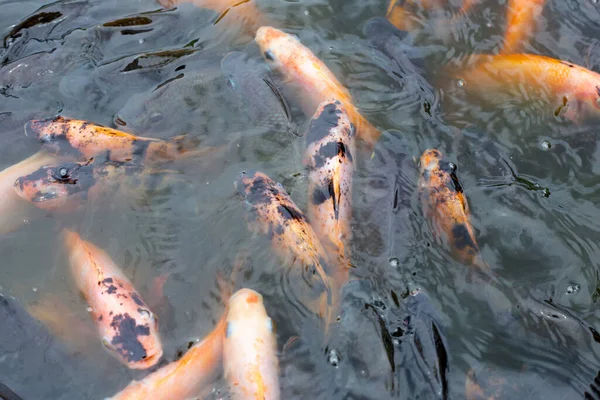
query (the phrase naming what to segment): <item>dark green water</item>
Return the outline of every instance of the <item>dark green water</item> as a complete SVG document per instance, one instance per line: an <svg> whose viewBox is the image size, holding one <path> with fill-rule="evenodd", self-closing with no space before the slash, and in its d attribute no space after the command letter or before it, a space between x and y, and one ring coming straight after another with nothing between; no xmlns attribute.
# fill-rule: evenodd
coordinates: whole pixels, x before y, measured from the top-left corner
<svg viewBox="0 0 600 400"><path fill-rule="evenodd" d="M23 336L44 337L51 350L46 358L24 350L28 342L16 344L14 336L0 337L0 381L27 399L100 399L113 394L146 372L128 370L104 351L89 322L85 303L72 284L59 234L62 226L77 228L84 237L109 252L143 294L149 293L154 277L170 272L164 291L169 301L158 310L166 362L213 329L223 310L216 284L216 272L230 273L238 253L249 248L252 267L239 284L263 293L268 311L277 324L280 351L291 336L299 336L299 342L281 354L280 380L283 398L332 399L439 398L412 332L428 317L411 309L414 298L401 295L418 287L429 298L423 305L433 313L444 338L449 367L446 379L450 398L464 398L466 373L471 369L491 369L491 376L517 387L520 392L497 397L545 399L582 398L600 369L600 344L594 339L593 328L600 329L597 294L600 253L600 158L597 148L597 126L575 127L556 121L542 121L524 111L485 113L468 104L468 126L454 121L441 104L446 85L455 85L438 72L446 64L469 53L498 51L504 28L505 2L481 0L461 25L446 32L434 31L433 22L408 40L422 56L416 63L421 71L396 79L366 41L362 29L368 19L386 14L386 1L259 1L258 7L288 32L293 32L326 63L351 92L366 118L384 133L372 156L361 159L354 177L354 280L344 290L344 314L327 350L320 346L317 320L299 312L294 300L287 297L285 277L267 239L250 234L246 226L242 203L232 184L240 170L261 170L284 185L298 205L305 210L307 181L302 161L304 139L256 122L220 73L221 57L233 50L243 50L260 62L260 53L250 37L238 37L225 19L213 26L217 14L186 4L175 10L164 10L152 0L113 1L90 0L51 3L30 1L0 1L0 31L5 36L0 73L0 169L7 167L39 151L39 144L24 135L23 126L29 119L62 115L112 126L124 108L182 72L204 76L204 89L189 94L184 86L160 105L162 126L136 133L159 138L190 134L208 145L226 147L205 161L178 165L178 182L167 188L102 202L88 202L81 211L70 213L36 213L21 229L0 237L0 291L24 307L40 304L61 309L68 329L81 329L77 346L23 325ZM467 269L434 241L418 202L416 158L428 147L438 147L453 162L466 193L483 255L499 278L496 296L506 298L508 307L491 309L480 286L468 282ZM589 0L549 0L527 51L566 60L600 71L600 6ZM290 101L292 118L302 132L309 119ZM228 398L227 383L219 377L210 398ZM44 23L15 26L42 12L56 18ZM143 25L105 26L119 19L142 16ZM66 368L62 380L37 379L58 366ZM20 369L10 368L17 357Z"/></svg>

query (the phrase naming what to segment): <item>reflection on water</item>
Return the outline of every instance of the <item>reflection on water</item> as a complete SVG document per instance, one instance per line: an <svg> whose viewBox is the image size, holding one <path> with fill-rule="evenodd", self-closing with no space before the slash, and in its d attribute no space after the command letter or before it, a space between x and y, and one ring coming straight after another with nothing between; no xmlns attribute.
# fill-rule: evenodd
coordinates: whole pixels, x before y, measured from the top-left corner
<svg viewBox="0 0 600 400"><path fill-rule="evenodd" d="M128 370L103 350L88 316L87 305L73 285L59 233L64 226L75 230L111 256L158 314L164 353L161 366L180 357L190 344L212 331L224 308L216 280L244 264L235 284L259 291L277 328L282 398L464 398L466 393L498 398L578 398L598 395L595 379L600 369L600 316L598 309L600 244L600 157L597 147L597 122L574 124L559 116L536 114L536 103L487 106L460 95L473 79L447 73L471 53L496 53L502 45L506 6L493 1L481 0L472 7L467 17L444 26L441 13L423 13L419 28L409 33L397 32L383 20L367 20L386 15L387 1L328 1L290 2L263 0L256 3L273 24L299 36L350 91L363 116L383 133L371 154L362 154L354 165L352 279L343 289L341 318L324 346L321 321L289 290L301 274L290 275L270 246L270 238L249 232L243 203L233 185L241 170L259 170L282 184L298 207L306 212L308 179L302 160L309 119L280 75L267 71L258 47L237 20L209 10L188 3L166 9L154 1L27 1L2 1L3 48L0 72L1 170L38 152L41 145L22 131L26 121L61 116L92 121L143 136L166 139L182 135L217 150L201 157L166 165L170 178L166 185L126 185L114 195L86 199L80 207L54 214L29 207L15 224L14 215L0 217L7 233L0 236L0 398L4 384L25 399L105 398L149 372ZM423 216L417 188L419 156L433 146L454 163L468 201L481 254L496 275L495 281L482 285L435 238ZM600 70L600 7L594 2L548 0L525 51L566 60L593 70ZM227 382L220 376L207 395L218 399L228 394ZM244 51L248 57L232 57L223 65L223 57L233 51ZM265 115L266 103L277 110L275 119ZM27 311L48 322L41 325Z"/></svg>

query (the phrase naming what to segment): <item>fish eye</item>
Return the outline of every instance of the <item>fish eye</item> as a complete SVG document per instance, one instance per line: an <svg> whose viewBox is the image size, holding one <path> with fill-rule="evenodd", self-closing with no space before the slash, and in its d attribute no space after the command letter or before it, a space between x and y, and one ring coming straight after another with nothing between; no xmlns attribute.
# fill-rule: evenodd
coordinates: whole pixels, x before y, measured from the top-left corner
<svg viewBox="0 0 600 400"><path fill-rule="evenodd" d="M267 318L266 322L266 326L268 331L274 333L275 331L275 326L272 319L271 318Z"/></svg>
<svg viewBox="0 0 600 400"><path fill-rule="evenodd" d="M451 172L451 173L455 173L457 169L457 165L451 162L448 162L448 166Z"/></svg>
<svg viewBox="0 0 600 400"><path fill-rule="evenodd" d="M66 182L70 180L70 171L68 167L64 166L59 166L61 167L57 167L53 174L53 178L60 182Z"/></svg>
<svg viewBox="0 0 600 400"><path fill-rule="evenodd" d="M600 107L600 97L596 98L596 99L595 103L597 107Z"/></svg>
<svg viewBox="0 0 600 400"><path fill-rule="evenodd" d="M163 118L163 115L160 113L155 113L151 115L149 119L152 124L155 124L161 122Z"/></svg>
<svg viewBox="0 0 600 400"><path fill-rule="evenodd" d="M227 325L226 329L225 338L230 338L233 333L233 331L234 327L232 322L228 322Z"/></svg>
<svg viewBox="0 0 600 400"><path fill-rule="evenodd" d="M271 50L267 50L264 52L264 56L267 60L271 61L275 61L275 57L273 52Z"/></svg>
<svg viewBox="0 0 600 400"><path fill-rule="evenodd" d="M102 345L108 350L112 352L116 351L114 347L106 337L105 336L102 340Z"/></svg>

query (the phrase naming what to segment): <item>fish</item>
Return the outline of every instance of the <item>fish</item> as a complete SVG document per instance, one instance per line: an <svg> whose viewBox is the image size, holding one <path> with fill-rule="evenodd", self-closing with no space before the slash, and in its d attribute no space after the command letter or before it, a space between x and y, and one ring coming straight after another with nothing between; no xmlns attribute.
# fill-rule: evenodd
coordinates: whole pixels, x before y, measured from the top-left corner
<svg viewBox="0 0 600 400"><path fill-rule="evenodd" d="M561 116L570 121L577 124L600 118L600 74L569 62L538 55L523 54L483 55L471 55L466 65L450 73L453 77L463 81L462 90L474 102L483 102L494 106L519 105L533 104L540 112L557 117Z"/></svg>
<svg viewBox="0 0 600 400"><path fill-rule="evenodd" d="M456 165L445 160L441 152L436 149L428 149L421 155L420 162L419 195L423 209L423 213L429 224L433 235L452 251L452 255L460 262L478 268L483 272L490 270L489 265L483 260L476 239L474 230L470 221L470 213L468 203L462 187L456 175Z"/></svg>
<svg viewBox="0 0 600 400"><path fill-rule="evenodd" d="M141 159L148 164L174 161L188 150L183 142L175 140L168 141L137 136L88 121L72 119L58 116L51 119L29 121L25 126L25 135L36 138L49 151L58 154L71 154L76 153L88 159L104 152L108 152L108 158L113 161L126 162Z"/></svg>
<svg viewBox="0 0 600 400"><path fill-rule="evenodd" d="M302 211L296 206L281 184L277 183L262 172L256 171L245 171L240 174L234 185L247 205L246 217L249 228L252 232L269 236L274 250L284 264L293 264L297 262L303 267L304 279L312 288L323 287L316 312L325 322L326 331L335 318L335 299L331 283L324 266L328 264L328 255ZM320 282L314 282L317 276Z"/></svg>
<svg viewBox="0 0 600 400"><path fill-rule="evenodd" d="M34 209L13 190L13 186L15 182L19 177L32 173L44 165L58 161L57 156L42 150L18 163L8 167L0 172L0 234L7 234L16 230L26 223L26 220L30 218Z"/></svg>
<svg viewBox="0 0 600 400"><path fill-rule="evenodd" d="M423 25L419 16L422 11L430 12L443 9L450 2L441 0L422 0L418 1L412 0L390 0L386 14L386 18L397 28L402 31L412 31L419 28ZM457 18L461 18L467 15L469 11L479 0L464 0L461 5L457 14L449 21L445 21L451 23L455 22Z"/></svg>
<svg viewBox="0 0 600 400"><path fill-rule="evenodd" d="M221 61L221 69L229 87L235 92L241 102L244 103L246 112L249 118L259 125L264 125L279 130L285 130L299 137L299 135L291 120L291 112L283 95L272 80L269 67L264 64L249 58L246 52L234 51L227 54Z"/></svg>
<svg viewBox="0 0 600 400"><path fill-rule="evenodd" d="M379 130L369 123L360 113L353 103L353 99L348 89L344 87L329 69L310 49L303 45L297 37L269 26L263 26L257 30L255 39L268 65L282 73L288 83L292 84L299 89L297 95L305 115L313 115L319 104L328 99L334 98L343 104L352 122L355 126L357 134L361 147L368 151L373 148L381 134Z"/></svg>
<svg viewBox="0 0 600 400"><path fill-rule="evenodd" d="M245 32L253 36L258 28L263 25L270 23L263 13L258 8L255 0L158 0L158 3L165 8L171 8L184 3L191 3L198 7L214 10L219 14L217 18L213 24L215 25L222 21L228 26L234 26L238 27Z"/></svg>
<svg viewBox="0 0 600 400"><path fill-rule="evenodd" d="M77 287L81 292L91 308L90 315L96 326L103 345L110 353L123 364L132 369L146 369L156 365L163 355L162 345L159 333L158 319L142 299L134 286L106 252L87 241L83 240L79 234L65 228L62 233L65 247L68 253L69 265Z"/></svg>
<svg viewBox="0 0 600 400"><path fill-rule="evenodd" d="M535 28L536 22L540 16L544 8L545 0L509 0L507 8L507 26L504 38L504 44L501 53L506 54L517 53L521 52L526 43L526 41L532 34Z"/></svg>
<svg viewBox="0 0 600 400"><path fill-rule="evenodd" d="M355 149L355 130L345 109L341 102L337 100L328 100L320 104L311 121L306 138L307 145L304 157L304 164L308 171L308 191L309 195L308 210L308 218L318 238L328 251L328 254L338 254L338 259L342 262L335 272L336 280L340 285L348 280L349 243L352 236L351 228L352 210L352 179Z"/></svg>
<svg viewBox="0 0 600 400"><path fill-rule="evenodd" d="M198 394L211 383L220 369L223 355L223 345L227 324L227 312L223 316L212 331L199 342L193 345L179 360L172 362L148 375L141 380L132 382L124 389L109 399L111 400L144 400L148 399L161 400L187 400Z"/></svg>
<svg viewBox="0 0 600 400"><path fill-rule="evenodd" d="M280 398L279 373L276 338L273 324L264 307L262 295L253 290L245 288L239 290L230 298L223 352L223 360L224 374L230 388L233 399L240 400L254 399L259 400L276 400Z"/></svg>

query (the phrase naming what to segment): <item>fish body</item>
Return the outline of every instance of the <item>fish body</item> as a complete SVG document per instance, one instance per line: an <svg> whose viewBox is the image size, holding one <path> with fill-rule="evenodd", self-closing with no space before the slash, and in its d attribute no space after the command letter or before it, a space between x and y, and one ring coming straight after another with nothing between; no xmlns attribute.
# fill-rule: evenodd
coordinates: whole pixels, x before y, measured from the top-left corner
<svg viewBox="0 0 600 400"><path fill-rule="evenodd" d="M527 40L532 34L535 28L536 22L543 10L545 0L509 0L507 10L507 25L502 53L507 54L520 52L523 48Z"/></svg>
<svg viewBox="0 0 600 400"><path fill-rule="evenodd" d="M211 383L220 367L223 354L223 342L227 324L225 315L214 329L204 339L193 346L179 359L157 370L138 381L132 381L127 387L111 398L111 400L144 400L148 399L161 400L187 400L198 394Z"/></svg>
<svg viewBox="0 0 600 400"><path fill-rule="evenodd" d="M489 270L489 266L485 262L481 256L473 228L470 221L470 213L466 197L455 173L456 165L444 160L441 151L434 149L428 149L422 155L420 161L420 178L419 182L420 200L423 208L423 212L431 227L433 235L449 248L456 259L462 263L480 268L485 271Z"/></svg>
<svg viewBox="0 0 600 400"><path fill-rule="evenodd" d="M431 12L441 10L448 5L448 1L440 0L407 0L403 1L397 0L391 0L386 14L387 19L397 28L403 31L411 31L419 28L423 23L418 15L424 11ZM467 15L469 11L478 0L464 0L456 17L445 23L452 22L458 17L461 18Z"/></svg>
<svg viewBox="0 0 600 400"><path fill-rule="evenodd" d="M209 9L216 11L219 15L214 24L218 24L221 20L228 25L238 26L244 31L253 36L259 27L268 23L266 18L256 5L256 0L157 0L162 6L168 8L176 6L183 3L191 3L198 7Z"/></svg>
<svg viewBox="0 0 600 400"><path fill-rule="evenodd" d="M309 188L308 217L316 234L326 248L333 248L328 254L337 254L342 261L349 256L348 247L352 234L351 230L352 208L352 189L353 157L355 153L354 134L354 128L341 102L334 100L329 100L319 105L311 121L307 136L307 146L304 159L304 163L308 170ZM335 275L340 275L337 281L341 283L347 281L348 266L341 266Z"/></svg>
<svg viewBox="0 0 600 400"><path fill-rule="evenodd" d="M229 86L236 94L245 107L248 117L258 124L268 126L278 130L286 130L297 135L295 129L292 125L290 110L283 96L272 80L270 74L270 69L264 64L249 58L245 52L235 51L227 54L221 62L221 69Z"/></svg>
<svg viewBox="0 0 600 400"><path fill-rule="evenodd" d="M462 90L475 101L480 101L496 105L535 103L545 111L556 116L561 115L577 124L587 119L600 119L600 74L569 62L532 54L508 54L504 55L476 55L471 57L468 65L454 74L456 78L462 79L465 83Z"/></svg>
<svg viewBox="0 0 600 400"><path fill-rule="evenodd" d="M97 328L103 344L113 356L131 369L145 369L153 366L159 361L163 353L161 341L159 335L157 318L142 299L132 284L107 253L90 243L83 240L77 233L64 229L64 245L68 252L70 268L77 287L82 293L91 308L90 314Z"/></svg>
<svg viewBox="0 0 600 400"><path fill-rule="evenodd" d="M300 42L296 37L269 26L262 26L257 32L255 39L269 65L282 72L287 81L299 89L297 96L301 101L303 110L307 115L313 115L317 107L324 101L333 98L342 103L356 128L358 138L363 141L368 149L373 148L381 133L365 119L354 105L350 93L338 80L325 64L309 49Z"/></svg>
<svg viewBox="0 0 600 400"><path fill-rule="evenodd" d="M140 159L148 163L154 163L172 161L179 157L186 151L185 147L176 141L167 141L137 136L87 121L65 118L60 116L49 120L34 120L27 123L25 127L26 135L36 137L47 150L57 153L77 153L88 159L104 152L108 152L108 158L113 161L126 162Z"/></svg>
<svg viewBox="0 0 600 400"><path fill-rule="evenodd" d="M240 289L229 299L229 310L227 314L227 327L224 341L223 358L224 372L232 393L232 398L238 400L276 400L280 398L279 375L276 341L273 322L265 310L262 295L250 289Z"/></svg>
<svg viewBox="0 0 600 400"><path fill-rule="evenodd" d="M5 234L14 231L24 224L24 220L28 219L31 213L32 209L13 189L14 182L21 176L29 174L35 171L44 165L57 161L57 157L43 150L22 161L7 168L0 172L0 234Z"/></svg>

